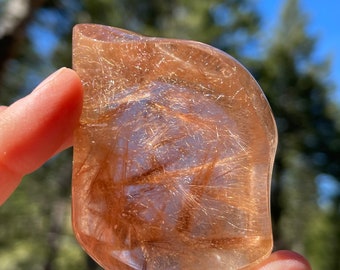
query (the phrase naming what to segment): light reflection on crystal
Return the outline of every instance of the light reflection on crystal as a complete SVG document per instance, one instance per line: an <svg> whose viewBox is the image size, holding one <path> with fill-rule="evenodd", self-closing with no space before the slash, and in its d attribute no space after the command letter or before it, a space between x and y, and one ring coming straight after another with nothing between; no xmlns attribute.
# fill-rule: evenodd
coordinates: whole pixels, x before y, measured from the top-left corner
<svg viewBox="0 0 340 270"><path fill-rule="evenodd" d="M77 239L86 251L105 269L165 269L238 269L256 264L270 254L272 246L272 238L269 205L269 192L271 172L277 141L276 127L268 104L260 88L248 72L235 60L221 51L197 42L144 37L124 30L98 25L77 25L74 30L73 64L84 85L84 105L79 127L75 134L73 184L73 226Z"/></svg>

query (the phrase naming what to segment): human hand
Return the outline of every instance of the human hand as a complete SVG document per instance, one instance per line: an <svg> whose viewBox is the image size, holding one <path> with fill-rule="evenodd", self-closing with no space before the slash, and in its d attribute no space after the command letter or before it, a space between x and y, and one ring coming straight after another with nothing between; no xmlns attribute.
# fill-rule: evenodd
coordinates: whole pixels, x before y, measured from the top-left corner
<svg viewBox="0 0 340 270"><path fill-rule="evenodd" d="M70 69L62 68L50 76L39 85L31 94L7 107L3 106L0 107L0 205L6 200L19 184L22 177L38 168L51 157L55 154L71 145L73 131L78 122L81 111L82 103L82 89L80 80L76 73Z"/></svg>
<svg viewBox="0 0 340 270"><path fill-rule="evenodd" d="M300 255L294 252L285 250L280 250L282 251L277 251L273 253L265 260L253 270L311 270L311 266L310 265L306 259Z"/></svg>
<svg viewBox="0 0 340 270"><path fill-rule="evenodd" d="M8 107L0 106L0 205L6 200L19 184L22 177L38 168L51 157L57 153L72 145L72 134L80 116L82 104L82 89L80 80L76 73L70 69L62 68L50 76L39 85L31 94ZM289 251L279 251L274 253L257 267L256 270L309 270L311 269L308 263L304 258L297 254Z"/></svg>

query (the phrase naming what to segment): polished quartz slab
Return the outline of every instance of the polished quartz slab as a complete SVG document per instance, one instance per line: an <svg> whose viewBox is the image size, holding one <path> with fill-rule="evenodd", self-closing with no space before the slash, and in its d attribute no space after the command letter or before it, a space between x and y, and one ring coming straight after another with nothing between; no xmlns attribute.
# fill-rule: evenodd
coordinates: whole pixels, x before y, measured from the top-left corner
<svg viewBox="0 0 340 270"><path fill-rule="evenodd" d="M255 265L270 254L272 247L272 234L269 203L270 181L277 140L276 126L268 103L261 89L248 71L229 55L205 44L189 41L146 37L124 30L101 25L81 24L74 27L73 42L73 66L81 78L84 88L84 104L79 126L75 133L72 199L73 211L73 226L77 239L86 251L106 270L123 269L213 269L217 270L238 269Z"/></svg>

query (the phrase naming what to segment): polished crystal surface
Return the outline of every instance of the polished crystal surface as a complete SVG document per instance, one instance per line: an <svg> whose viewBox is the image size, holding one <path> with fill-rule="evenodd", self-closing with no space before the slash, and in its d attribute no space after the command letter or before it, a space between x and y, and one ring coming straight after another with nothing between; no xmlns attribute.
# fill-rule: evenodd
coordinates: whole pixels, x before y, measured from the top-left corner
<svg viewBox="0 0 340 270"><path fill-rule="evenodd" d="M276 127L270 108L262 91L250 74L234 59L223 52L204 44L191 41L145 37L125 30L100 25L82 24L74 27L73 44L73 64L82 81L84 88L84 104L79 126L75 133L72 200L73 208L73 225L76 236L83 248L106 270L127 269L141 269L228 270L254 266L270 254L272 247L272 234L269 204L270 179L277 141Z"/></svg>

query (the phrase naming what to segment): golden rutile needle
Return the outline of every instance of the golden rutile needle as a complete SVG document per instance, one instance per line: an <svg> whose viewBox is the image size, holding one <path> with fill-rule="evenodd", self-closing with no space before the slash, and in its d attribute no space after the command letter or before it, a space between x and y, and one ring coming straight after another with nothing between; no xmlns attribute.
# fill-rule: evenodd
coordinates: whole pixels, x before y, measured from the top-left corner
<svg viewBox="0 0 340 270"><path fill-rule="evenodd" d="M277 140L276 126L267 100L255 80L235 59L216 49L201 43L190 41L145 37L125 30L100 25L82 24L74 27L73 46L73 64L82 81L84 88L84 105L79 127L75 133L73 183L73 226L77 239L86 251L106 270L129 269L153 269L157 270L182 269L202 269L227 270L253 266L269 255L272 248L272 234L269 203L270 181Z"/></svg>

